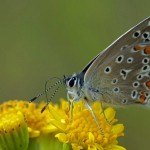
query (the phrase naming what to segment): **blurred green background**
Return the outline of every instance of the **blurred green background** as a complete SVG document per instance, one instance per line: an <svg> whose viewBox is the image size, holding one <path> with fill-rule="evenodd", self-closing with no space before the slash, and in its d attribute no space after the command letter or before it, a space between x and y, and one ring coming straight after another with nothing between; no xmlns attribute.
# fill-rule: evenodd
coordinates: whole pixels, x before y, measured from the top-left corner
<svg viewBox="0 0 150 150"><path fill-rule="evenodd" d="M90 60L122 34L142 20L150 15L150 0L128 0L124 1L118 0L113 1L91 0L42 0L44 1L36 0L0 0L0 79L0 96L1 102L11 99L23 99L27 100L29 99L44 89L45 82L49 77L56 76L60 77L80 71ZM132 107L122 109L118 109L117 114L119 121L125 124L125 137L121 138L120 143L129 150L145 150L150 149L150 108L138 107ZM54 101L57 102L59 97L63 97L66 98L66 92L63 86L61 90L57 95ZM45 100L45 97L40 98Z"/></svg>

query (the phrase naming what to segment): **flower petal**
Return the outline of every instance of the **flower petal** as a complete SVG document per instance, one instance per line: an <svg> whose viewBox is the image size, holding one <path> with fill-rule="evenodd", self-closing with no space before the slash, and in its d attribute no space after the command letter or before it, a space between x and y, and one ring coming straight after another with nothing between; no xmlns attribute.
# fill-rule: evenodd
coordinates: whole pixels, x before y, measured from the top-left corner
<svg viewBox="0 0 150 150"><path fill-rule="evenodd" d="M112 145L111 150L126 150L124 147L117 145Z"/></svg>
<svg viewBox="0 0 150 150"><path fill-rule="evenodd" d="M55 119L59 121L61 121L64 116L62 116L59 112L58 114L58 110L57 112L52 105L49 105L49 110L51 114L54 118Z"/></svg>
<svg viewBox="0 0 150 150"><path fill-rule="evenodd" d="M42 128L42 133L44 133L45 134L54 132L58 130L55 126L50 124L51 125L46 126Z"/></svg>
<svg viewBox="0 0 150 150"><path fill-rule="evenodd" d="M93 145L89 145L88 148L88 150L97 150L97 148Z"/></svg>
<svg viewBox="0 0 150 150"><path fill-rule="evenodd" d="M64 143L68 143L68 139L66 135L67 134L61 133L57 134L54 136L57 137L60 141Z"/></svg>
<svg viewBox="0 0 150 150"><path fill-rule="evenodd" d="M113 126L112 131L114 134L121 134L123 132L124 128L123 124L117 124Z"/></svg>
<svg viewBox="0 0 150 150"><path fill-rule="evenodd" d="M112 121L114 118L116 113L114 109L110 107L108 108L104 111L106 118L110 121Z"/></svg>
<svg viewBox="0 0 150 150"><path fill-rule="evenodd" d="M94 136L90 131L89 133L89 141L92 145L93 144L95 139L94 140Z"/></svg>
<svg viewBox="0 0 150 150"><path fill-rule="evenodd" d="M95 143L96 148L99 150L104 150L104 148L99 144Z"/></svg>
<svg viewBox="0 0 150 150"><path fill-rule="evenodd" d="M66 125L61 122L58 121L54 119L50 119L50 123L52 124L60 130L63 131L65 131L66 127Z"/></svg>
<svg viewBox="0 0 150 150"><path fill-rule="evenodd" d="M79 150L83 149L83 147L77 144L73 143L74 144L70 144L72 145L72 149L75 150Z"/></svg>

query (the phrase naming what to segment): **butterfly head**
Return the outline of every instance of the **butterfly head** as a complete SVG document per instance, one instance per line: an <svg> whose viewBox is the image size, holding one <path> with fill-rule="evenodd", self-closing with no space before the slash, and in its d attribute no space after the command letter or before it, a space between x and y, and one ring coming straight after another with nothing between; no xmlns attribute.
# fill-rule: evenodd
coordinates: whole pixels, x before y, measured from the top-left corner
<svg viewBox="0 0 150 150"><path fill-rule="evenodd" d="M83 80L81 74L73 74L72 76L66 77L64 75L64 83L68 92L68 95L72 97L72 98L76 98L80 96L81 94L81 89L83 84Z"/></svg>
<svg viewBox="0 0 150 150"><path fill-rule="evenodd" d="M67 89L73 89L77 87L78 85L78 78L76 74L71 75L73 76L65 77L64 75L64 84L66 85Z"/></svg>

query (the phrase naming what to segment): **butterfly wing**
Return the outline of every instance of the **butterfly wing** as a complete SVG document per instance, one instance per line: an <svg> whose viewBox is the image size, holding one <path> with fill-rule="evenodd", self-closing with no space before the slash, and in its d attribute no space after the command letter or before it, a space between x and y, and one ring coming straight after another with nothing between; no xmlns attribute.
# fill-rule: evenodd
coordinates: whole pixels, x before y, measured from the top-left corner
<svg viewBox="0 0 150 150"><path fill-rule="evenodd" d="M150 17L149 17L131 29L123 35L97 56L82 70L84 71L86 70L84 77L84 91L90 94L91 100L99 99L108 103L117 104L123 104L138 103L138 102L143 104L147 103L150 98Z"/></svg>

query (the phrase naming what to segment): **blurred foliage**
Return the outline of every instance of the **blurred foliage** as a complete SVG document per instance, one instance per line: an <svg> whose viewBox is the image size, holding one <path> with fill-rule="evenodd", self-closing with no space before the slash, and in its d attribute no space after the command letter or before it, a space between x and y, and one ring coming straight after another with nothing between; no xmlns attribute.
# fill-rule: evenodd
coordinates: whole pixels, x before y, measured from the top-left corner
<svg viewBox="0 0 150 150"><path fill-rule="evenodd" d="M117 0L113 1L91 0L42 0L44 1L36 0L6 0L4 1L0 0L0 70L0 89L1 101L12 99L29 99L44 89L45 81L50 77L56 76L60 77L80 71L92 58L105 48L118 37L140 21L149 16L150 12L149 5L150 7L150 0L144 0L143 1L137 0L130 1L130 0L123 1ZM150 109L146 109L138 107L131 107L119 110L119 116L121 121L126 124L126 133L121 142L128 149L134 149L138 150L145 149L149 149L150 145L149 141L150 135L150 123L149 119ZM65 89L62 87L61 91L57 95L57 97L66 97Z"/></svg>

